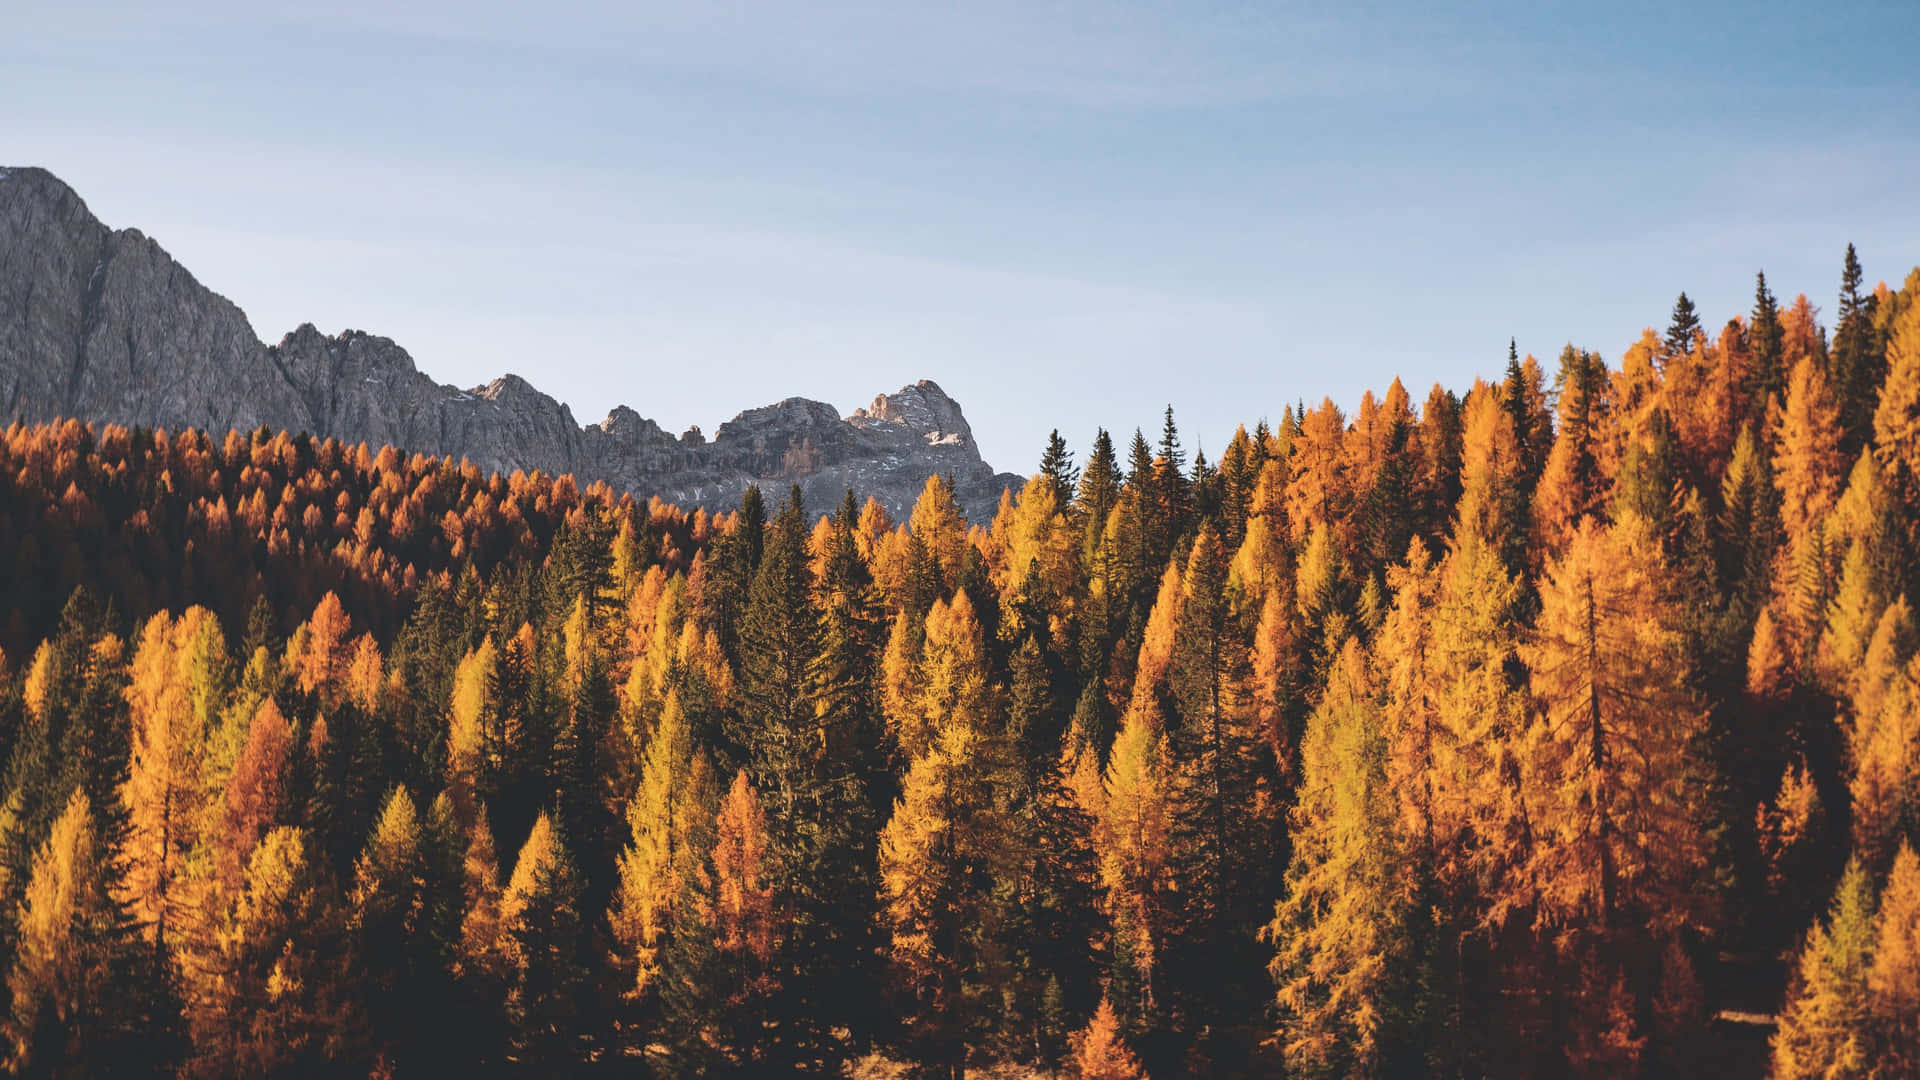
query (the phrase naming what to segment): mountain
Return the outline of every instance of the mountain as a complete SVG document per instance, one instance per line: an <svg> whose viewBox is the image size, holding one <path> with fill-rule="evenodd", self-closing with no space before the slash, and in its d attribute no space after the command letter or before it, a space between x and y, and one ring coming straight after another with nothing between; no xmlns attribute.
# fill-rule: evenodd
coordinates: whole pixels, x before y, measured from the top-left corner
<svg viewBox="0 0 1920 1080"><path fill-rule="evenodd" d="M814 511L835 507L847 488L878 498L897 518L907 512L930 474L948 474L970 519L988 521L1004 488L1021 486L1019 476L996 473L982 460L960 405L925 379L843 417L829 404L797 397L740 413L706 440L697 428L677 437L623 405L596 425L578 425L569 408L512 373L467 390L434 382L392 340L352 330L331 337L305 324L274 345L261 343L240 308L202 285L154 241L135 229L112 230L100 222L71 188L43 168L0 169L0 417L28 423L66 417L179 429L286 429L413 452L467 458L487 470L538 469L694 507L733 508L749 484L758 483L773 500L797 482Z"/></svg>

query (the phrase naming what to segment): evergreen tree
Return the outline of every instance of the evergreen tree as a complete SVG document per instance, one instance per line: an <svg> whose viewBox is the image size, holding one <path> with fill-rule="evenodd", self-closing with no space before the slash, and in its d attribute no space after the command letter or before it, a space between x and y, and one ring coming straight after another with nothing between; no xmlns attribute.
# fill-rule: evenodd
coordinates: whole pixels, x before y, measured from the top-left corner
<svg viewBox="0 0 1920 1080"><path fill-rule="evenodd" d="M765 545L767 518L763 496L757 484L749 484L733 517L733 528L713 548L713 566L709 568L712 585L699 591L698 602L702 621L717 631L723 643L731 650L735 647L744 604L756 575Z"/></svg>
<svg viewBox="0 0 1920 1080"><path fill-rule="evenodd" d="M1749 407L1756 416L1764 413L1769 399L1779 397L1785 390L1787 373L1784 361L1784 334L1778 302L1767 286L1764 272L1760 272L1756 278L1755 300L1747 332L1750 365L1748 388Z"/></svg>
<svg viewBox="0 0 1920 1080"><path fill-rule="evenodd" d="M1154 535L1161 539L1153 550L1163 557L1185 533L1194 510L1193 480L1187 474L1185 453L1181 446L1172 408L1170 404L1165 411L1162 436L1153 463L1152 482L1150 488L1154 512L1153 518L1157 524Z"/></svg>
<svg viewBox="0 0 1920 1080"><path fill-rule="evenodd" d="M1092 449L1081 477L1075 507L1084 520L1083 552L1089 555L1097 547L1106 527L1106 520L1118 499L1123 479L1110 435L1102 428L1097 430Z"/></svg>
<svg viewBox="0 0 1920 1080"><path fill-rule="evenodd" d="M1174 877L1182 894L1180 944L1169 953L1169 975L1199 1028L1230 1019L1253 994L1258 970L1244 970L1270 881L1264 873L1272 789L1257 773L1253 737L1246 724L1247 650L1230 619L1226 598L1226 559L1212 528L1203 524L1181 577L1182 601L1168 677L1173 720L1169 727L1176 766L1172 831Z"/></svg>
<svg viewBox="0 0 1920 1080"><path fill-rule="evenodd" d="M1702 328L1695 305L1683 290L1675 302L1663 343L1669 362L1676 357L1684 357L1693 351L1696 337L1701 334Z"/></svg>
<svg viewBox="0 0 1920 1080"><path fill-rule="evenodd" d="M666 1037L677 1045L680 1065L705 1075L736 1073L750 1076L765 1065L768 1032L777 1028L782 1018L769 1008L777 999L775 959L782 944L782 923L774 892L767 820L745 772L740 771L721 802L714 824L710 877L694 885L681 922L683 929L669 947L669 966L682 975L665 985Z"/></svg>
<svg viewBox="0 0 1920 1080"><path fill-rule="evenodd" d="M1062 508L1071 506L1080 477L1072 462L1072 455L1058 430L1054 429L1050 432L1047 445L1041 460L1039 475L1050 484Z"/></svg>
<svg viewBox="0 0 1920 1080"><path fill-rule="evenodd" d="M365 971L368 1019L381 1056L400 1068L421 1067L456 1056L461 1042L452 982L463 910L457 837L450 803L442 796L423 817L404 788L394 788L356 865L350 900L350 920Z"/></svg>
<svg viewBox="0 0 1920 1080"><path fill-rule="evenodd" d="M1583 518L1599 513L1603 509L1606 483L1602 468L1602 432L1608 410L1606 371L1598 356L1569 346L1562 352L1557 383L1559 390L1559 420L1557 434L1533 498L1532 521L1536 559L1561 551Z"/></svg>
<svg viewBox="0 0 1920 1080"><path fill-rule="evenodd" d="M1530 355L1522 362L1511 339L1508 366L1501 388L1503 402L1511 417L1520 461L1520 482L1523 492L1530 492L1544 465L1552 439L1552 418L1548 409L1539 365Z"/></svg>
<svg viewBox="0 0 1920 1080"><path fill-rule="evenodd" d="M1830 361L1832 382L1839 403L1844 434L1842 450L1852 457L1871 439L1876 393L1885 376L1884 357L1873 328L1875 302L1872 294L1860 291L1865 278L1853 245L1847 245Z"/></svg>
<svg viewBox="0 0 1920 1080"><path fill-rule="evenodd" d="M1150 486L1152 479L1154 457L1150 446L1140 429L1136 428L1130 446L1124 481L1125 487L1138 491L1144 491Z"/></svg>
<svg viewBox="0 0 1920 1080"><path fill-rule="evenodd" d="M1721 590L1731 597L1736 617L1743 627L1750 624L1766 601L1772 565L1781 537L1779 494L1768 460L1755 436L1752 426L1743 428L1721 486L1720 563Z"/></svg>
<svg viewBox="0 0 1920 1080"><path fill-rule="evenodd" d="M791 947L783 956L780 1009L792 1021L780 1032L785 1044L770 1051L775 1062L830 1064L846 1053L846 1034L869 1031L873 1025L865 987L866 926L842 920L842 907L872 864L861 806L866 800L844 761L827 755L834 742L821 737L836 718L819 713L823 626L813 603L806 547L808 533L797 487L783 505L771 529L742 623L740 709L730 735L743 749L748 774L770 817L777 897L793 921ZM943 482L931 478L916 511L916 532L947 534L959 524Z"/></svg>

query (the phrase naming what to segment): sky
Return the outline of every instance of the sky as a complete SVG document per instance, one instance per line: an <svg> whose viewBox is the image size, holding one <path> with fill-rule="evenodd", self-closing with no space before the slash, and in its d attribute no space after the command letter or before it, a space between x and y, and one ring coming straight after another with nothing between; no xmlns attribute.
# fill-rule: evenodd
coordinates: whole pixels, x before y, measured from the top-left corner
<svg viewBox="0 0 1920 1080"><path fill-rule="evenodd" d="M274 341L302 322L391 336L435 379L469 387L513 371L568 404L584 424L625 402L673 432L796 394L850 409L923 377L958 399L989 462L1030 473L1054 427L1083 459L1096 427L1153 434L1171 403L1189 448L1217 455L1234 427L1328 395L1345 407L1399 375L1420 399L1435 381L1460 389L1503 368L1509 338L1549 363L1569 341L1614 360L1686 290L1711 328L1749 308L1758 269L1784 300L1802 292L1831 314L1846 243L1856 243L1869 279L1898 283L1920 258L1919 4L1396 4L832 3L546 3L228 0L0 2L0 165L42 165L68 181L109 226L141 228Z"/></svg>

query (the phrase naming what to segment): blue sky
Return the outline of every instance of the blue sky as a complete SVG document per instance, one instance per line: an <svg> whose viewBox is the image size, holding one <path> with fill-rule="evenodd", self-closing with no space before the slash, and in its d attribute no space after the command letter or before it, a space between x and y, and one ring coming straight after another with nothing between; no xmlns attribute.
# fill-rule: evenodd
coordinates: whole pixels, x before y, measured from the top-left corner
<svg viewBox="0 0 1920 1080"><path fill-rule="evenodd" d="M1920 256L1920 6L1584 4L1365 5L688 3L82 2L12 1L0 10L0 164L43 164L71 182L109 225L140 227L246 312L269 342L304 321L392 336L435 378L467 386L513 370L568 403L584 423L625 402L674 431L794 394L829 400L846 411L915 378L935 378L962 403L990 462L1025 473L1056 425L1082 457L1096 424L1127 434L1174 404L1189 443L1216 452L1234 426L1328 394L1345 404L1401 375L1419 397L1436 380L1458 388L1503 364L1507 339L1547 359L1569 341L1616 357L1685 288L1713 326L1750 305L1753 272L1831 312L1845 243L1857 243L1870 278L1898 281Z"/></svg>

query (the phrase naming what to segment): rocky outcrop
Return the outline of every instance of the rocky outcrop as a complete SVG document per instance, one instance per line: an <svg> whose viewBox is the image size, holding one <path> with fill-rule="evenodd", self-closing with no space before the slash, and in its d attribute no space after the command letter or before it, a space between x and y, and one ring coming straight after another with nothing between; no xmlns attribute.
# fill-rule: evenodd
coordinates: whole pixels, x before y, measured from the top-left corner
<svg viewBox="0 0 1920 1080"><path fill-rule="evenodd" d="M793 482L816 511L834 506L847 488L876 497L898 517L907 511L930 474L950 474L969 517L984 522L1015 475L994 473L982 460L960 407L933 382L923 380L842 417L831 405L798 397L741 413L706 439L697 428L677 438L623 405L597 424L581 427L567 407L511 373L466 391L432 381L392 340L352 330L330 337L305 324L274 345L263 345L238 307L201 285L157 244L137 231L107 229L66 184L40 168L0 169L0 415L12 423L69 418L180 429L281 428L428 454L464 457L488 470L541 469L691 506L728 509L755 482L776 499Z"/></svg>

